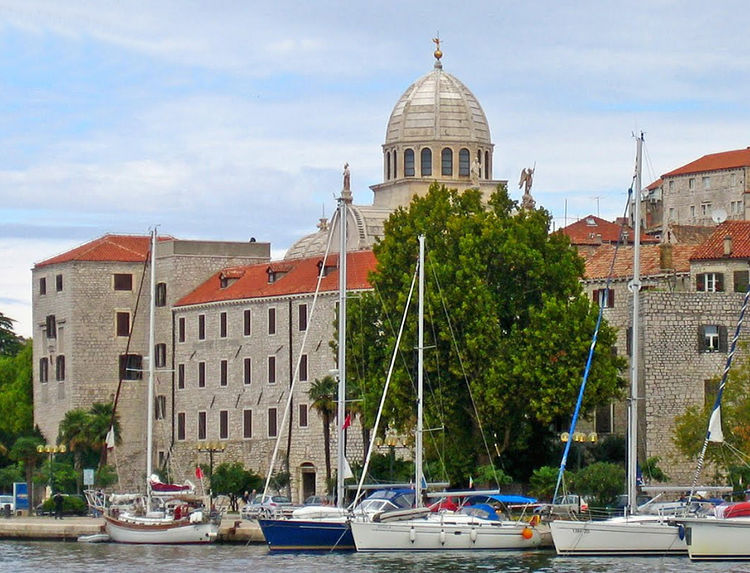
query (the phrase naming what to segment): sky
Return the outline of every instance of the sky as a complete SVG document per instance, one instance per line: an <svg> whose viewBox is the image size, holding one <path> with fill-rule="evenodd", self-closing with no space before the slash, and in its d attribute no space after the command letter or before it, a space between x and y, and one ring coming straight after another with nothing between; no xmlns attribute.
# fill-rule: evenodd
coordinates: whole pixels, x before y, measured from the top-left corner
<svg viewBox="0 0 750 573"><path fill-rule="evenodd" d="M698 1L451 1L216 1L0 0L0 312L16 320L16 333L31 337L31 269L34 264L107 233L147 234L152 227L179 238L270 242L276 259L297 239L314 231L319 217L333 212L344 162L349 162L355 203L372 204L371 185L382 182L382 146L390 113L404 90L433 67L434 36L440 35L444 69L468 85L483 107L495 146L493 178L507 180L513 197L521 199L517 183L522 168L535 166L533 197L552 214L557 228L592 213L611 220L623 214L635 158L634 132L645 132L644 184L705 154L750 147L750 12L746 0Z"/></svg>

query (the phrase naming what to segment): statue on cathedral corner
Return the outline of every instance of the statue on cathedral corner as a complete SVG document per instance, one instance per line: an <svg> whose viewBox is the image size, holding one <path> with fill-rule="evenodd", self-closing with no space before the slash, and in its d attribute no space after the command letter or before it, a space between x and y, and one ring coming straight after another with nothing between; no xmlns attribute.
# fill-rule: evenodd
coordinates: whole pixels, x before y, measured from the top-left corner
<svg viewBox="0 0 750 573"><path fill-rule="evenodd" d="M524 193L521 202L521 207L526 210L533 210L536 203L530 193L533 182L533 178L535 168L523 168L519 182L519 188L524 187Z"/></svg>
<svg viewBox="0 0 750 573"><path fill-rule="evenodd" d="M343 179L343 189L346 191L350 191L350 173L349 166L348 162L344 164Z"/></svg>

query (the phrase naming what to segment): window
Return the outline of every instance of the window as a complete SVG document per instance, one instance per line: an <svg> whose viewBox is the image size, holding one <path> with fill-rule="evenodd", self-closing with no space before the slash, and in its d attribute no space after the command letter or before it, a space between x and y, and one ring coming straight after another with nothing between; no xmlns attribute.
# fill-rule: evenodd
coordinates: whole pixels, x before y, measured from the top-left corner
<svg viewBox="0 0 750 573"><path fill-rule="evenodd" d="M298 307L298 313L299 331L307 331L307 317L308 319L307 310L307 304L300 304Z"/></svg>
<svg viewBox="0 0 750 573"><path fill-rule="evenodd" d="M485 151L484 173L484 177L485 179L489 179L491 178L490 169L491 169L490 162L490 156L489 151Z"/></svg>
<svg viewBox="0 0 750 573"><path fill-rule="evenodd" d="M421 176L432 176L432 156L430 148L423 148L420 153L421 157Z"/></svg>
<svg viewBox="0 0 750 573"><path fill-rule="evenodd" d="M670 222L675 220L675 209L674 207L670 207L668 211L669 215L668 217Z"/></svg>
<svg viewBox="0 0 750 573"><path fill-rule="evenodd" d="M746 292L750 278L749 271L745 270L746 271L734 271L734 292Z"/></svg>
<svg viewBox="0 0 750 573"><path fill-rule="evenodd" d="M157 395L154 405L155 409L154 414L156 420L166 419L166 395Z"/></svg>
<svg viewBox="0 0 750 573"><path fill-rule="evenodd" d="M63 290L63 275L61 274L57 274L56 277L56 291L58 292L62 292Z"/></svg>
<svg viewBox="0 0 750 573"><path fill-rule="evenodd" d="M200 340L204 340L205 338L205 315L199 315L198 318L198 339Z"/></svg>
<svg viewBox="0 0 750 573"><path fill-rule="evenodd" d="M243 316L244 328L244 336L250 336L252 331L252 314L251 310L244 310Z"/></svg>
<svg viewBox="0 0 750 573"><path fill-rule="evenodd" d="M114 290L119 291L132 291L132 274L114 274L114 278L113 282L114 286Z"/></svg>
<svg viewBox="0 0 750 573"><path fill-rule="evenodd" d="M736 180L736 173L731 173L730 180L730 184L732 187L736 186L737 181Z"/></svg>
<svg viewBox="0 0 750 573"><path fill-rule="evenodd" d="M595 412L595 431L600 434L607 434L613 432L613 404L608 404L603 406L598 407Z"/></svg>
<svg viewBox="0 0 750 573"><path fill-rule="evenodd" d="M202 388L206 386L206 366L205 362L198 362L198 388Z"/></svg>
<svg viewBox="0 0 750 573"><path fill-rule="evenodd" d="M46 295L46 278L42 276L39 280L39 294L42 295Z"/></svg>
<svg viewBox="0 0 750 573"><path fill-rule="evenodd" d="M220 337L222 338L226 338L227 336L227 313L225 312L221 312L220 315Z"/></svg>
<svg viewBox="0 0 750 573"><path fill-rule="evenodd" d="M207 415L205 411L198 412L197 427L197 440L205 440L207 437L207 426L206 422L207 418Z"/></svg>
<svg viewBox="0 0 750 573"><path fill-rule="evenodd" d="M185 387L185 364L179 364L178 367L178 389L184 389Z"/></svg>
<svg viewBox="0 0 750 573"><path fill-rule="evenodd" d="M724 288L723 283L723 273L712 273L701 273L696 275L696 291L701 292L723 292Z"/></svg>
<svg viewBox="0 0 750 573"><path fill-rule="evenodd" d="M268 408L268 437L277 437L277 412L276 408Z"/></svg>
<svg viewBox="0 0 750 573"><path fill-rule="evenodd" d="M695 184L695 179L693 178L689 178L688 182L688 186L689 190L694 190Z"/></svg>
<svg viewBox="0 0 750 573"><path fill-rule="evenodd" d="M185 342L185 318L181 316L178 320L178 342Z"/></svg>
<svg viewBox="0 0 750 573"><path fill-rule="evenodd" d="M674 185L674 180L670 180L668 184L668 187L669 191L673 191Z"/></svg>
<svg viewBox="0 0 750 573"><path fill-rule="evenodd" d="M709 190L711 187L710 181L710 177L709 176L705 176L703 177L702 178L703 187L705 190Z"/></svg>
<svg viewBox="0 0 750 573"><path fill-rule="evenodd" d="M386 180L392 179L391 174L391 156L390 152L387 151L385 154L386 164Z"/></svg>
<svg viewBox="0 0 750 573"><path fill-rule="evenodd" d="M251 384L252 380L252 363L251 358L244 358L244 367L243 376L244 384L247 385Z"/></svg>
<svg viewBox="0 0 750 573"><path fill-rule="evenodd" d="M462 148L459 152L459 176L470 176L470 154L468 149Z"/></svg>
<svg viewBox="0 0 750 573"><path fill-rule="evenodd" d="M247 439L252 438L252 410L246 408L243 412L243 438Z"/></svg>
<svg viewBox="0 0 750 573"><path fill-rule="evenodd" d="M441 153L441 174L444 176L453 176L453 151L449 148L444 148Z"/></svg>
<svg viewBox="0 0 750 573"><path fill-rule="evenodd" d="M62 355L58 355L55 362L56 368L56 381L65 381L65 357Z"/></svg>
<svg viewBox="0 0 750 573"><path fill-rule="evenodd" d="M299 381L308 381L308 357L305 353L300 357L299 376Z"/></svg>
<svg viewBox="0 0 750 573"><path fill-rule="evenodd" d="M48 371L49 363L48 358L44 357L39 360L39 382L44 383L48 382L48 378L49 374Z"/></svg>
<svg viewBox="0 0 750 573"><path fill-rule="evenodd" d="M227 386L228 382L228 364L227 360L221 360L220 365L220 386Z"/></svg>
<svg viewBox="0 0 750 573"><path fill-rule="evenodd" d="M306 404L299 404L299 426L303 428L308 426L308 408Z"/></svg>
<svg viewBox="0 0 750 573"><path fill-rule="evenodd" d="M157 283L155 291L155 306L160 307L166 306L167 298L167 286L165 282Z"/></svg>
<svg viewBox="0 0 750 573"><path fill-rule="evenodd" d="M398 174L397 169L397 154L395 150L393 152L393 177L396 178Z"/></svg>
<svg viewBox="0 0 750 573"><path fill-rule="evenodd" d="M142 356L135 354L124 354L119 356L120 374L120 378L123 380L138 380L142 379Z"/></svg>
<svg viewBox="0 0 750 573"><path fill-rule="evenodd" d="M221 410L219 413L219 439L228 439L228 410Z"/></svg>
<svg viewBox="0 0 750 573"><path fill-rule="evenodd" d="M129 336L130 332L130 312L116 312L116 335L119 336L125 337Z"/></svg>
<svg viewBox="0 0 750 573"><path fill-rule="evenodd" d="M699 352L727 352L727 327L719 325L703 325L699 327Z"/></svg>
<svg viewBox="0 0 750 573"><path fill-rule="evenodd" d="M411 148L404 151L404 175L408 177L413 177L415 174L415 164L414 152Z"/></svg>
<svg viewBox="0 0 750 573"><path fill-rule="evenodd" d="M186 414L183 412L179 412L177 415L177 440L185 440L186 436Z"/></svg>
<svg viewBox="0 0 750 573"><path fill-rule="evenodd" d="M46 338L51 339L56 338L56 320L55 315L47 315L45 322Z"/></svg>
<svg viewBox="0 0 750 573"><path fill-rule="evenodd" d="M691 205L690 208L690 216L693 220L694 219L696 214L694 205Z"/></svg>
<svg viewBox="0 0 750 573"><path fill-rule="evenodd" d="M603 308L610 308L614 307L614 291L611 287L610 289L594 289L592 297L594 302Z"/></svg>
<svg viewBox="0 0 750 573"><path fill-rule="evenodd" d="M276 308L268 308L268 335L272 335L276 333Z"/></svg>
<svg viewBox="0 0 750 573"><path fill-rule="evenodd" d="M701 215L705 217L711 215L712 211L712 204L710 203L702 203L701 206Z"/></svg>
<svg viewBox="0 0 750 573"><path fill-rule="evenodd" d="M155 368L162 368L166 367L166 353L167 347L165 343L160 343L155 345Z"/></svg>
<svg viewBox="0 0 750 573"><path fill-rule="evenodd" d="M276 383L276 367L275 356L268 356L268 384L272 384Z"/></svg>

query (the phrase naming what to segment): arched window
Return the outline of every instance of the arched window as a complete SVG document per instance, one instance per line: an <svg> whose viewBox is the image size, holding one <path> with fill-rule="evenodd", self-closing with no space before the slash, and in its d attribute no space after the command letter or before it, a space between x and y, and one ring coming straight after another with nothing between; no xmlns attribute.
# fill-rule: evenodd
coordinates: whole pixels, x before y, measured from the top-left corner
<svg viewBox="0 0 750 573"><path fill-rule="evenodd" d="M421 152L421 176L432 176L432 156L430 148L423 148Z"/></svg>
<svg viewBox="0 0 750 573"><path fill-rule="evenodd" d="M411 176L412 178L415 174L415 161L414 152L411 148L404 151L404 175L408 177Z"/></svg>
<svg viewBox="0 0 750 573"><path fill-rule="evenodd" d="M468 149L462 148L459 152L459 176L469 176L470 172L470 154Z"/></svg>
<svg viewBox="0 0 750 573"><path fill-rule="evenodd" d="M441 163L442 165L441 172L443 176L453 176L453 154L451 148L444 148L441 153Z"/></svg>
<svg viewBox="0 0 750 573"><path fill-rule="evenodd" d="M395 149L392 154L393 162L393 179L398 178L397 161L397 153Z"/></svg>
<svg viewBox="0 0 750 573"><path fill-rule="evenodd" d="M491 167L489 162L490 160L489 152L485 150L484 172L484 178L487 179L491 179Z"/></svg>
<svg viewBox="0 0 750 573"><path fill-rule="evenodd" d="M389 180L391 177L391 155L389 151L386 151L386 180Z"/></svg>

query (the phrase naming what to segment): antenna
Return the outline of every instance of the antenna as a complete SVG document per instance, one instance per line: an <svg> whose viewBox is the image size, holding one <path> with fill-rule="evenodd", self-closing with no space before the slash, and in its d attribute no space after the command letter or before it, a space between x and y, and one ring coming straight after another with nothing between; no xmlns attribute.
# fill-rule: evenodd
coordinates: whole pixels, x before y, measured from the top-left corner
<svg viewBox="0 0 750 573"><path fill-rule="evenodd" d="M720 207L713 210L711 217L714 223L719 224L723 223L727 218L727 213L725 209Z"/></svg>

